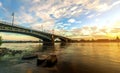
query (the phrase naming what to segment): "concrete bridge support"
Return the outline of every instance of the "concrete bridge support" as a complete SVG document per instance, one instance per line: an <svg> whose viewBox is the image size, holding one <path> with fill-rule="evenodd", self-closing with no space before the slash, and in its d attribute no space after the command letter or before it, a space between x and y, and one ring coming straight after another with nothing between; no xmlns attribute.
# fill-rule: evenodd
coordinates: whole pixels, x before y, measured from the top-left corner
<svg viewBox="0 0 120 73"><path fill-rule="evenodd" d="M48 41L43 41L43 46L54 46L54 42Z"/></svg>
<svg viewBox="0 0 120 73"><path fill-rule="evenodd" d="M43 45L46 46L54 46L55 44L55 36L53 35L51 35L51 40L46 40L44 39L43 41ZM60 37L61 43L62 44L68 43L68 39L63 38L65 39L61 38Z"/></svg>
<svg viewBox="0 0 120 73"><path fill-rule="evenodd" d="M51 40L43 40L43 45L46 46L54 46L55 42L54 41L54 35L51 35Z"/></svg>

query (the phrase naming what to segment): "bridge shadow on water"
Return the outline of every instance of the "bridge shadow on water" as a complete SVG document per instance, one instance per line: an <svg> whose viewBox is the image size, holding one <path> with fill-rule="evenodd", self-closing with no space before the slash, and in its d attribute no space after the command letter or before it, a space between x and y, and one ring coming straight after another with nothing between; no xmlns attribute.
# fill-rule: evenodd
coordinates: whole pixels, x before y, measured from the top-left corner
<svg viewBox="0 0 120 73"><path fill-rule="evenodd" d="M67 48L65 47L69 46L69 43L57 43L54 45L49 45L45 44L41 45L41 46L39 50L39 51L43 52L48 50L55 51L57 49L58 49L56 46L60 46L59 47L59 49ZM58 44L60 45L55 45Z"/></svg>

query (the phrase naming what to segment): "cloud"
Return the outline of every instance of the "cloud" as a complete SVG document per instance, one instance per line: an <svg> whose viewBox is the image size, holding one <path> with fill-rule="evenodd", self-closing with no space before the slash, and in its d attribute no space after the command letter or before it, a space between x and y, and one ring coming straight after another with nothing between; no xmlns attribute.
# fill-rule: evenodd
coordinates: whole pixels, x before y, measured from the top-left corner
<svg viewBox="0 0 120 73"><path fill-rule="evenodd" d="M81 24L83 22L81 21L76 21L76 23Z"/></svg>
<svg viewBox="0 0 120 73"><path fill-rule="evenodd" d="M109 32L112 33L120 33L120 21L116 21L113 25L113 26Z"/></svg>
<svg viewBox="0 0 120 73"><path fill-rule="evenodd" d="M118 0L114 2L110 1L109 2L105 0L103 1L97 0L94 0L90 1L85 2L87 3L82 3L86 6L84 7L90 10L95 10L99 12L103 12L109 10L115 6L119 4L120 4L120 1Z"/></svg>
<svg viewBox="0 0 120 73"><path fill-rule="evenodd" d="M115 22L114 21L113 27L118 28L120 28L120 20L119 20Z"/></svg>
<svg viewBox="0 0 120 73"><path fill-rule="evenodd" d="M62 24L65 26L70 26L72 24Z"/></svg>
<svg viewBox="0 0 120 73"><path fill-rule="evenodd" d="M98 11L100 11L100 12L108 10L110 7L105 3L103 4L101 4L97 6Z"/></svg>
<svg viewBox="0 0 120 73"><path fill-rule="evenodd" d="M68 21L69 23L73 23L77 20L73 19L69 19Z"/></svg>
<svg viewBox="0 0 120 73"><path fill-rule="evenodd" d="M0 6L1 8L2 4L0 1Z"/></svg>
<svg viewBox="0 0 120 73"><path fill-rule="evenodd" d="M119 4L120 4L120 1L118 1L120 0L116 1L109 5L106 3L101 4L97 6L98 11L105 11L109 10L115 6Z"/></svg>
<svg viewBox="0 0 120 73"><path fill-rule="evenodd" d="M91 0L93 1L87 0L82 1L78 0L28 0L24 2L28 2L26 3L25 3L21 6L22 8L20 10L22 13L22 14L19 15L22 16L26 15L24 14L29 14L25 16L29 17L27 16L30 15L31 15L31 17L29 16L30 18L28 19L27 17L26 19L23 17L26 21L31 22L33 21L34 23L34 19L40 18L45 21L53 19L50 15L52 14L54 17L58 19L64 17L72 17L81 15L81 14L86 12L86 14L88 14L90 10L103 11L107 10L110 6L111 5L109 5L106 3L100 3L100 0ZM115 6L115 5L119 4L119 1L114 2L111 6L111 7ZM23 18L21 17L20 21ZM24 8L24 10L22 9L23 8ZM26 12L24 13L22 12ZM31 18L32 17L34 18Z"/></svg>
<svg viewBox="0 0 120 73"><path fill-rule="evenodd" d="M115 2L111 5L111 7L109 8L111 8L119 4L120 4L120 0L119 0Z"/></svg>
<svg viewBox="0 0 120 73"><path fill-rule="evenodd" d="M42 0L38 2L37 3L33 1L29 4L34 4L30 9L29 11L32 12L34 12L36 16L38 16L42 18L43 19L47 19L45 20L49 19L47 20L51 19L50 16L51 13L52 15L53 13L54 17L59 18L64 17L78 15L81 11L82 13L81 5L78 5L73 1L72 2L74 2L75 3L71 3L71 2L72 1L67 0L63 0L65 1L59 0L55 1L57 0L48 0L46 1Z"/></svg>
<svg viewBox="0 0 120 73"><path fill-rule="evenodd" d="M73 11L77 9L77 6L75 6L70 9L72 11Z"/></svg>
<svg viewBox="0 0 120 73"><path fill-rule="evenodd" d="M3 7L3 5L1 1L0 3L0 8L3 9L7 14L7 9Z"/></svg>
<svg viewBox="0 0 120 73"><path fill-rule="evenodd" d="M98 16L104 12L108 10L109 10L115 6L120 4L120 1L118 0L115 1L109 0L109 3L108 0L75 0L23 0L23 5L16 11L15 15L15 19L16 23L23 24L21 25L26 25L27 28L27 25L33 28L33 29L40 30L43 28L46 31L50 31L50 33L52 29L55 28L57 34L64 32L66 31L64 30L70 27L71 31L72 30L72 34L80 35L78 36L91 35L97 35L101 34L102 35L107 34L104 32L110 32L112 28L107 28L102 26L103 24L96 26L97 24L94 26L90 26L90 23L89 25L84 27L80 26L81 28L78 27L74 24L79 24L84 25L84 19L80 21L78 21L78 18L82 19L81 18L83 17L88 18L92 18ZM98 19L92 19L97 22L100 20ZM58 23L56 23L58 20L61 20L60 22ZM0 6L1 8L2 4L0 1ZM60 19L63 19L65 18L68 20L62 20ZM79 32L77 34L74 32ZM73 29L71 29L73 26L74 29ZM115 26L114 29L115 30L116 30Z"/></svg>
<svg viewBox="0 0 120 73"><path fill-rule="evenodd" d="M31 27L31 28L36 30L43 31L51 33L54 28L54 21L45 21L47 22L36 23L32 24Z"/></svg>
<svg viewBox="0 0 120 73"><path fill-rule="evenodd" d="M21 16L16 17L18 18L18 22L20 22L22 24L26 23L29 24L33 23L38 19L35 18L30 14L23 12L22 11L20 15L23 15Z"/></svg>
<svg viewBox="0 0 120 73"><path fill-rule="evenodd" d="M96 38L98 39L103 38L101 39L105 38L107 39L108 38L114 38L116 36L120 36L120 21L117 21L109 25L105 25L100 27L101 26L95 25L90 25L92 26L88 25L84 25L83 27L79 28L75 27L74 29L74 26L72 30L71 28L71 32L73 34L69 37L76 38L74 37L84 38L81 36L88 36L86 37L90 39L91 38Z"/></svg>
<svg viewBox="0 0 120 73"><path fill-rule="evenodd" d="M105 3L100 3L100 0L91 0L93 1L86 0L82 1L78 0L63 0L65 1L61 0L27 0L27 5L25 2L23 6L22 5L20 11L21 11L19 16L19 20L21 20L25 23L28 23L26 22L30 23L39 22L36 20L40 19L45 22L46 21L58 19L66 17L68 18L71 17L76 17L80 15L82 15L82 13L89 14L91 10L100 11L104 11L109 9L110 7L107 2ZM112 7L120 3L118 2L120 1L118 1L114 2L111 6ZM91 14L87 17L90 18L91 18L95 16L96 15ZM72 20L72 23L76 21Z"/></svg>
<svg viewBox="0 0 120 73"><path fill-rule="evenodd" d="M95 17L94 16L96 15L92 14L87 16L89 18Z"/></svg>
<svg viewBox="0 0 120 73"><path fill-rule="evenodd" d="M109 32L114 33L119 33L120 32L120 28L114 28Z"/></svg>
<svg viewBox="0 0 120 73"><path fill-rule="evenodd" d="M33 0L33 3L37 3L41 1L42 0Z"/></svg>

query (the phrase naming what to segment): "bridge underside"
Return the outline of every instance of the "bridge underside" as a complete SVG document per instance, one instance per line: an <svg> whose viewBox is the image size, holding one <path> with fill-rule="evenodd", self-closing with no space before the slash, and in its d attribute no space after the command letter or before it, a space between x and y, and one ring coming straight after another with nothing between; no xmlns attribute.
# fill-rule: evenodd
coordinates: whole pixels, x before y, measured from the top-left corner
<svg viewBox="0 0 120 73"><path fill-rule="evenodd" d="M43 32L30 29L17 26L7 25L10 23L0 23L0 31L3 32L8 32L17 33L29 35L43 40L43 44L46 45L54 45L54 39L58 38L62 41L60 42L68 42L69 39L68 39L64 37L52 34Z"/></svg>
<svg viewBox="0 0 120 73"><path fill-rule="evenodd" d="M59 37L56 37L52 38L52 36L49 38L48 38L34 34L32 34L24 32L13 31L5 30L0 30L1 32L5 32L18 33L28 35L41 39L43 41L43 45L46 46L54 46L55 40L53 40ZM61 41L61 43L65 43L69 40L65 39L59 38Z"/></svg>

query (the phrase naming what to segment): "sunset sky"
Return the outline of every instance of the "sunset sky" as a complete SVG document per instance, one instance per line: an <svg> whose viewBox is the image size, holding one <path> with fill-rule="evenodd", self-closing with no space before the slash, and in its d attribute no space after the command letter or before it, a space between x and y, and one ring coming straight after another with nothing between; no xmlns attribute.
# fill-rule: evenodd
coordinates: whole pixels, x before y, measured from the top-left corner
<svg viewBox="0 0 120 73"><path fill-rule="evenodd" d="M90 39L95 38L93 39L109 38L113 39L114 38L117 36L119 36L120 38L120 0L0 0L0 20L4 21L11 22L12 18L12 14L14 11L15 15L15 25L23 26L24 27L47 32L52 33L53 28L54 29L54 33L60 35L65 36L71 38L83 38ZM1 34L3 37L3 39L12 40L27 40L31 39L32 40L36 40L36 38L19 34L7 33L0 32L0 36Z"/></svg>

